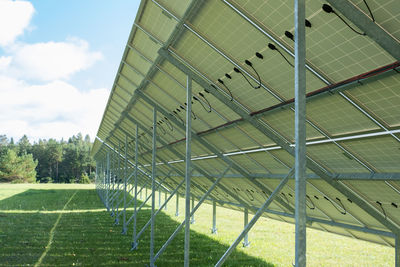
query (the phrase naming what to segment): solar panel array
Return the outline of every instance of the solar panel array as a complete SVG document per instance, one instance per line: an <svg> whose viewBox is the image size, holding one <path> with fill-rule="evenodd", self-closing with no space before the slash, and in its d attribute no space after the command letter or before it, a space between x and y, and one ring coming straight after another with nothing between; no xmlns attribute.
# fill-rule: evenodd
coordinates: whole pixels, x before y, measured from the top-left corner
<svg viewBox="0 0 400 267"><path fill-rule="evenodd" d="M194 136L192 143L193 171L192 192L195 197L200 197L227 167L231 167L208 201L215 200L221 205L234 209L259 208L295 164L291 150L294 145L294 54L294 43L290 37L294 33L293 1L229 0L189 1L143 0L130 35L98 132L92 153L99 162L103 159L108 146L122 148L126 134L129 139L128 155L134 160L135 128L139 126L139 164L142 170L149 171L151 164L151 131L153 120L153 104L157 106L158 129L157 142L157 181L169 175L163 185L171 191L183 180L185 147L186 73L181 70L190 71L194 76L193 85L192 128ZM399 61L368 36L358 34L350 28L362 33L348 18L336 11L349 25L344 24L335 14L326 12L321 8L325 1L307 0L306 5L307 119L307 154L308 158L307 203L308 227L393 246L395 240L384 232L400 231L400 89ZM350 2L369 17L373 14L376 24L395 40L400 50L400 2L396 0L381 1L369 0L370 13L362 0ZM294 180L290 180L263 216L294 223ZM375 235L365 229L381 231L382 235ZM184 195L184 187L178 192Z"/></svg>

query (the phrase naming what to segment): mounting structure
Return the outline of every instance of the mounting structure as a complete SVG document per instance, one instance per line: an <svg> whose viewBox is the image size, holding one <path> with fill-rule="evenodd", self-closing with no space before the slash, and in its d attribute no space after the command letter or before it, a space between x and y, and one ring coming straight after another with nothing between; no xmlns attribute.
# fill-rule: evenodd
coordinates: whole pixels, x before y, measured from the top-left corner
<svg viewBox="0 0 400 267"><path fill-rule="evenodd" d="M155 266L157 260L178 233L185 228L184 265L189 267L190 227L197 209L205 202L213 205L212 233L217 233L217 205L244 211L244 230L215 265L220 267L236 246L244 239L243 246L250 245L247 234L261 216L296 224L295 266L306 266L306 227L313 228L395 247L396 266L400 266L400 88L400 61L399 1L356 0L296 0L292 2L267 1L203 0L198 1L182 0L176 1L142 0L98 132L92 151L97 163L96 184L100 197L118 225L122 222L124 235L132 233L132 250L136 249L145 230L150 227L149 266ZM185 198L185 218L158 252L154 250L154 225L158 214L176 195L176 213L178 217L178 197ZM137 229L137 214L150 199L151 203L151 218L142 229ZM155 195L164 191L165 197L156 210ZM139 207L137 200L144 190L146 195ZM248 213L254 214L249 223Z"/></svg>

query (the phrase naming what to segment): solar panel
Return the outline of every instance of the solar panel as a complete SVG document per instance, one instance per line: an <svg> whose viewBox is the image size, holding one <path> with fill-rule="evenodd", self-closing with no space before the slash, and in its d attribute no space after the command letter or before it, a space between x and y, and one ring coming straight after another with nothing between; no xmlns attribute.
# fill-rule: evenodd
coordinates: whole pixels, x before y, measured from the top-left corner
<svg viewBox="0 0 400 267"><path fill-rule="evenodd" d="M157 169L162 174L156 177L157 183L172 172L165 182L170 192L183 179L185 171L186 80L188 73L193 80L192 134L193 196L199 200L225 170L225 176L205 201L241 210L259 208L295 164L292 150L294 146L294 76L293 7L291 2L230 0L220 1L155 1L143 1L129 40L98 134L100 139L111 146L121 142L128 132L133 143L136 124L140 129L138 140L140 165L151 173L152 154L153 104L157 111ZM307 0L306 5L306 74L307 108L306 117L307 147L307 217L309 227L387 245L394 246L393 229L399 230L400 183L396 177L400 177L400 119L399 62L371 36L365 34L349 19L336 10L336 15L322 10L324 2ZM394 0L383 3L373 0L369 1L377 24L398 42L399 36L400 3ZM295 190L294 180L290 179L263 216L294 223ZM96 140L92 152L99 161L105 160L107 146ZM367 16L371 15L363 1L353 0L353 4ZM346 25L337 15L345 17ZM136 157L131 150L128 158ZM177 191L184 195L184 187Z"/></svg>

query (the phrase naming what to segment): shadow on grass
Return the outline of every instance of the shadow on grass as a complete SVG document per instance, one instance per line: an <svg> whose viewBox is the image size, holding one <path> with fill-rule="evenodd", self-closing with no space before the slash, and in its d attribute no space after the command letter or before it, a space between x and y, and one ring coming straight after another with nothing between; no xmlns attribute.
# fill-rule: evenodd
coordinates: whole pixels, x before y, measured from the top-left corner
<svg viewBox="0 0 400 267"><path fill-rule="evenodd" d="M104 211L89 212L93 209L104 208L95 190L79 190L65 210L77 209L86 211L75 213L63 213L60 221L55 231L53 242L47 255L42 262L42 266L69 266L73 265L90 266L146 266L149 262L149 243L150 229L145 230L137 250L130 251L132 231L132 223L128 228L128 235L121 235L122 226L113 226L114 219L108 212ZM32 214L0 213L0 242L7 245L0 247L0 266L35 264L42 253L49 239L49 231L60 214ZM213 266L223 254L228 247L205 235L191 231L191 249L190 254L192 266ZM156 262L157 266L183 266L184 247L184 232L181 231L163 254ZM179 224L163 212L156 217L155 232L155 251L159 250ZM16 206L11 200L14 199L23 204L26 199L39 203L36 198L42 199L44 195L53 194L66 200L60 205L46 206L61 210L75 190L50 190L57 192L53 193L42 192L39 194L26 192L0 202L0 207L5 207L3 201L7 201L7 206ZM226 262L224 266L274 266L265 261L245 254L239 251L234 251ZM140 212L138 216L138 230L150 219L150 210L146 209ZM51 191L49 190L28 190L32 191ZM122 222L122 215L119 220Z"/></svg>
<svg viewBox="0 0 400 267"><path fill-rule="evenodd" d="M85 195L92 194L93 190L81 189L76 190L70 189L61 189L63 190L53 189L46 190L40 189L31 189L2 200L0 202L0 210L19 210L40 211L44 211L61 210L65 204L71 197L77 190L79 195ZM82 202L75 206L70 204L68 209L80 208L78 209L95 208L93 207L101 208L103 207L100 201L94 201L90 202ZM71 202L76 203L74 200L75 196Z"/></svg>

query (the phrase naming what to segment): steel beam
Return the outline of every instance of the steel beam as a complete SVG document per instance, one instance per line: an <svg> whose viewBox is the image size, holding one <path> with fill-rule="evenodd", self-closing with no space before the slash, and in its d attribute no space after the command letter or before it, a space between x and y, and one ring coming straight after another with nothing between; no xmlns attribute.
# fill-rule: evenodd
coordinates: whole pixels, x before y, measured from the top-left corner
<svg viewBox="0 0 400 267"><path fill-rule="evenodd" d="M164 201L165 203L168 197L167 192L167 191L164 190ZM167 210L167 203L164 207L164 210Z"/></svg>
<svg viewBox="0 0 400 267"><path fill-rule="evenodd" d="M361 11L353 4L347 0L327 0L334 8L342 14L355 25L365 33L365 34L379 45L394 58L397 60L400 60L400 44L392 35L387 32L378 24L372 21L366 14Z"/></svg>
<svg viewBox="0 0 400 267"><path fill-rule="evenodd" d="M261 121L256 118L251 116L240 106L226 98L225 96L216 90L208 83L185 65L170 54L165 48L161 48L158 53L165 58L184 73L190 75L196 83L205 88L214 96L242 118L244 120L248 122L262 133L272 140L294 157L294 150L289 142L283 139ZM352 199L354 203L375 219L394 233L400 233L400 227L394 222L385 218L385 216L373 206L363 199L361 198L341 182L335 181L331 175L314 161L311 158L307 157L306 162L306 166L330 185L341 192L348 198Z"/></svg>
<svg viewBox="0 0 400 267"><path fill-rule="evenodd" d="M179 215L179 194L176 194L176 209L175 216L178 217Z"/></svg>
<svg viewBox="0 0 400 267"><path fill-rule="evenodd" d="M400 236L398 235L396 235L395 240L395 267L400 267Z"/></svg>
<svg viewBox="0 0 400 267"><path fill-rule="evenodd" d="M106 205L107 211L110 211L109 204L110 192L110 178L111 180L110 173L110 150L108 150L107 153L106 177Z"/></svg>
<svg viewBox="0 0 400 267"><path fill-rule="evenodd" d="M190 191L191 175L192 171L191 166L191 154L192 130L191 126L192 114L192 78L187 74L187 85L186 104L187 102L186 111L186 143L185 166L185 188L186 186L185 195L185 228L184 251L184 266L189 267L190 259L189 251L190 247Z"/></svg>
<svg viewBox="0 0 400 267"><path fill-rule="evenodd" d="M245 230L248 225L248 210L246 207L244 210L244 228ZM247 232L244 236L243 247L249 247L250 245L250 243L248 239L248 234Z"/></svg>
<svg viewBox="0 0 400 267"><path fill-rule="evenodd" d="M208 197L212 191L216 188L220 181L229 170L232 166L230 164L225 170L222 175L221 175L214 181L212 185L205 193L200 199L196 206L193 209L189 215L189 217L194 214L201 205ZM158 259L172 241L180 231L186 224L186 218L176 229L174 232L168 239L157 253L155 256L155 259Z"/></svg>
<svg viewBox="0 0 400 267"><path fill-rule="evenodd" d="M293 175L294 169L292 168L285 178L282 180L273 192L262 206L258 209L256 213L253 217L249 224L247 224L245 228L234 242L228 249L215 265L216 267L222 265L236 247L240 242L248 233L262 215L268 207L272 202L274 198L278 195L281 190L286 184L288 181L290 176Z"/></svg>
<svg viewBox="0 0 400 267"><path fill-rule="evenodd" d="M157 216L160 211L161 213L162 208L165 207L172 197L176 194L180 187L184 184L185 180L183 180L174 190L171 194L169 198L166 199L166 200L156 212L155 211L154 217L156 217ZM144 232L149 226L151 223L151 218L143 227L139 233L137 235L133 243L136 244L138 244L140 238Z"/></svg>
<svg viewBox="0 0 400 267"><path fill-rule="evenodd" d="M134 212L127 222L127 224L128 226L132 219L134 219L137 215L137 214L147 202L151 197L152 199L152 194L149 194L151 195L146 197L146 198L139 207L136 212L135 214ZM166 175L168 176L165 176L157 186L156 189L156 191L158 187L162 185L161 184L170 176ZM133 245L136 245L132 243L132 249L133 249L137 248Z"/></svg>
<svg viewBox="0 0 400 267"><path fill-rule="evenodd" d="M138 132L138 125L136 125L135 130L135 170L134 185L135 189L134 194L134 213L133 232L132 236L133 240L136 240L137 222L137 216L136 218L137 212L137 200L138 192L137 194L138 176L138 147L139 143ZM136 247L138 243L134 243L133 242L132 247ZM142 191L143 187L141 187L140 194L141 197L142 195Z"/></svg>
<svg viewBox="0 0 400 267"><path fill-rule="evenodd" d="M156 187L155 189L156 169L156 150L157 146L156 145L157 123L157 110L154 106L153 111L153 126L152 147L152 192L151 213L151 221L150 242L150 267L154 267L154 247L155 215L154 217L155 209L155 195Z"/></svg>
<svg viewBox="0 0 400 267"><path fill-rule="evenodd" d="M192 214L190 221L190 224L195 224L195 215L193 212L193 216ZM193 195L191 198L191 208L193 209L195 205L194 206L194 201L195 199Z"/></svg>
<svg viewBox="0 0 400 267"><path fill-rule="evenodd" d="M242 201L235 193L233 193L227 188L221 184L219 186L220 189L231 197L243 206L254 211L257 211L257 208L251 206ZM192 163L193 168L202 175L208 180L212 183L213 183L216 176L212 176L206 172L201 168L196 166L196 164ZM180 153L170 146L168 146L165 142L160 139L159 141L162 146L167 147L168 150L172 153L176 155L181 160L183 160L184 156ZM148 133L149 131L141 125L138 121L133 118L128 114L125 117L134 123L140 126L144 131ZM147 101L152 101L147 98L143 99L150 105L154 105L154 102L149 102ZM160 113L161 111L164 115L168 114L166 112L160 109ZM168 163L163 160L164 163L169 165L169 163ZM174 119L175 123L180 123L175 120ZM203 190L200 186L199 188L203 191ZM177 173L181 173L178 170ZM249 181L253 181L250 178ZM229 164L230 165L234 163Z"/></svg>
<svg viewBox="0 0 400 267"><path fill-rule="evenodd" d="M349 180L372 181L400 181L400 173L332 173L331 175L333 180L339 181L342 180ZM285 177L285 174L277 174L259 173L250 174L251 179L282 179L282 177ZM239 174L228 174L224 179L235 178L248 178L244 176ZM306 175L307 180L316 180L321 179L320 177L311 173ZM203 177L203 175L197 174L193 174L192 177ZM213 177L219 174L211 174ZM290 178L294 180L294 177Z"/></svg>
<svg viewBox="0 0 400 267"><path fill-rule="evenodd" d="M211 233L213 234L217 234L216 219L216 201L214 201L212 202L213 208L212 226Z"/></svg>
<svg viewBox="0 0 400 267"><path fill-rule="evenodd" d="M295 87L295 171L295 219L296 223L295 228L295 267L306 267L306 117L306 80L305 57L306 50L305 37L305 0L295 0L294 10L295 38Z"/></svg>
<svg viewBox="0 0 400 267"><path fill-rule="evenodd" d="M126 234L127 230L126 225L126 206L127 188L127 181L128 177L127 177L128 159L127 160L128 156L127 154L129 152L127 151L128 147L127 135L125 135L125 150L124 169L124 193L123 200L124 204L123 213L123 226L122 233L125 234ZM118 219L118 216L117 217Z"/></svg>
<svg viewBox="0 0 400 267"><path fill-rule="evenodd" d="M193 139L197 141L205 148L215 154L215 156L219 158L228 164L232 164L232 168L233 168L238 172L244 176L250 180L248 181L258 186L262 185L256 181L257 180L250 179L250 174L240 166L234 162L228 157L223 155L220 151L206 141L196 133L192 131L191 135ZM178 127L183 128L185 127L173 116L169 113L160 107L159 111ZM153 106L158 105L155 102L142 92L136 91L140 94L142 99L150 105ZM285 209L291 211L294 209L284 201L278 196L276 200L279 205ZM265 190L269 194L272 192L264 186L262 186L262 190ZM287 143L287 146L291 148L289 143ZM215 88L213 92L216 92ZM175 63L170 62L173 64ZM227 100L230 102L232 101Z"/></svg>
<svg viewBox="0 0 400 267"><path fill-rule="evenodd" d="M219 175L215 176L211 176L209 175L200 168L193 164L192 166L207 179L212 182L214 181L213 177L217 177ZM140 127L144 132L149 133L151 132L146 128L139 122L127 114L126 117L129 120ZM156 157L159 157L162 163L167 165L168 166L180 176L185 176L185 174L179 170L175 168L169 163L165 161L165 160L158 156ZM220 188L224 191L228 194L229 194L236 200L240 203L241 203L240 199L239 199L233 194L228 190L225 188L226 189ZM184 157L178 152L174 149L170 147L168 149L174 154L180 158ZM191 184L197 187L200 191L205 192L203 188L192 181L191 180ZM161 140L163 139L159 139L159 142L164 146L166 145L164 141ZM122 128L119 128L123 131L126 131ZM170 174L169 172L168 177Z"/></svg>

